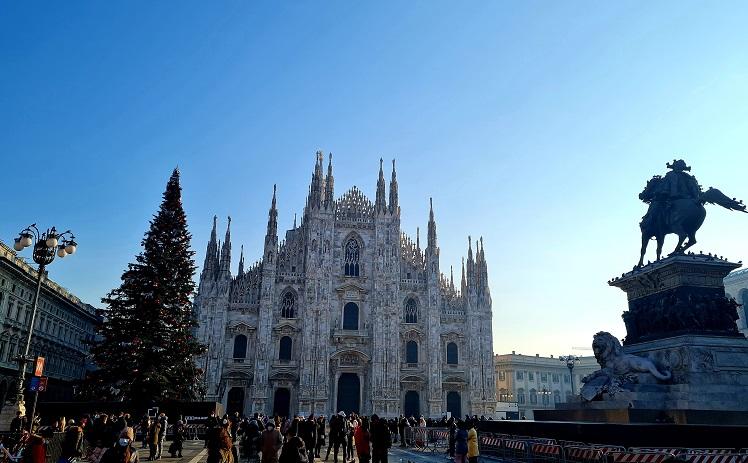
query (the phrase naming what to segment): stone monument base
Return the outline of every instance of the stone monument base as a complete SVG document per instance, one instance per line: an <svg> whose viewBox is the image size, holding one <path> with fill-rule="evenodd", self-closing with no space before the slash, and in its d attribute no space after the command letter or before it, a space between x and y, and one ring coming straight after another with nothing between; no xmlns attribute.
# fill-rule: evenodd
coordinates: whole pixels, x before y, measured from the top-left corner
<svg viewBox="0 0 748 463"><path fill-rule="evenodd" d="M537 421L576 421L630 423L663 422L711 424L748 424L748 340L744 337L689 335L683 335L623 346L624 353L648 358L672 373L672 379L662 382L657 380L650 374L640 373L636 375L638 382L627 385L615 394L603 393L600 400L585 402L558 404L556 410L538 410L534 412Z"/></svg>

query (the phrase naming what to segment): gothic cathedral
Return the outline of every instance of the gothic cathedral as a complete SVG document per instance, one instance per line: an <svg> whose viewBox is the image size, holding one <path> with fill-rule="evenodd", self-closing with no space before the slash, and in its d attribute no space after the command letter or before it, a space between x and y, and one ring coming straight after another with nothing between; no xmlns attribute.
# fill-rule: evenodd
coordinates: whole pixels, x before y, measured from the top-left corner
<svg viewBox="0 0 748 463"><path fill-rule="evenodd" d="M207 400L221 401L229 412L288 415L329 414L342 411L393 417L401 414L440 417L448 412L455 416L470 414L494 416L496 402L492 348L492 307L482 240L476 242L474 252L470 240L459 286L441 272L433 205L429 214L426 249L421 249L418 233L415 242L400 231L400 212L394 160L388 198L381 161L374 204L355 186L335 200L332 156L324 175L322 152L318 152L303 217L279 242L275 187L269 212L262 259L245 270L242 252L236 277L231 275L230 219L223 244L217 241L215 218L194 304L199 321L198 337L209 349L197 362L206 372Z"/></svg>

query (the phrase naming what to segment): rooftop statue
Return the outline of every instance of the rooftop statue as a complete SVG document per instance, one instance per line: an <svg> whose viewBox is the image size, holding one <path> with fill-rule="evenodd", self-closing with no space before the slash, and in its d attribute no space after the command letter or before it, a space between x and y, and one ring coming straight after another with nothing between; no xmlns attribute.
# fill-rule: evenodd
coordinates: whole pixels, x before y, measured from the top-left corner
<svg viewBox="0 0 748 463"><path fill-rule="evenodd" d="M746 212L746 205L741 201L726 196L720 190L710 187L706 192L702 190L695 177L689 174L691 169L682 158L666 165L671 170L663 177L658 175L652 176L638 198L649 205L648 211L641 221L642 240L641 253L638 267L642 266L648 243L651 238L655 238L657 242L657 259L660 259L665 235L670 234L677 234L679 239L675 249L670 255L681 254L696 243L695 234L702 224L706 216L705 203L716 204L730 210Z"/></svg>

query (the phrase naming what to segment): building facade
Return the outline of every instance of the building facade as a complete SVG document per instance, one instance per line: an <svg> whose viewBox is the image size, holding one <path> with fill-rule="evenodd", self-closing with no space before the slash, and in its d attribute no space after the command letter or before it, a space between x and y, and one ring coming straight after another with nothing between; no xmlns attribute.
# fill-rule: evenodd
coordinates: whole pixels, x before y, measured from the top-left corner
<svg viewBox="0 0 748 463"><path fill-rule="evenodd" d="M84 378L90 366L86 341L92 339L95 328L100 322L94 307L84 303L68 291L49 279L45 279L40 293L29 355L45 357L44 375L49 377L48 390L39 396L39 401L64 401L73 399L73 382ZM6 402L14 403L15 399L18 364L14 358L23 353L31 317L32 304L37 282L37 271L8 246L0 241L0 323L2 327L0 334L0 405L7 406Z"/></svg>
<svg viewBox="0 0 748 463"><path fill-rule="evenodd" d="M565 362L553 357L546 357L517 354L513 350L512 354L495 355L494 360L497 397L500 409L515 409L507 404L516 404L516 409L520 415L516 418L534 419L533 409L555 408L555 404L569 401L572 395L579 393L582 384L581 379L585 376L601 368L593 357L580 357L572 371L571 376Z"/></svg>
<svg viewBox="0 0 748 463"><path fill-rule="evenodd" d="M748 269L735 270L723 279L727 296L735 299L740 306L737 310L739 318L736 322L738 328L742 334L748 337Z"/></svg>
<svg viewBox="0 0 748 463"><path fill-rule="evenodd" d="M343 411L394 416L402 413L437 417L449 411L455 415L494 413L496 402L493 373L490 367L492 355L491 298L487 280L487 266L481 240L469 244L460 283L441 272L433 206L429 214L426 249L421 248L419 235L414 241L402 232L394 160L388 196L381 161L374 203L355 186L335 199L332 157L324 174L322 153L318 151L303 218L279 240L277 225L278 212L274 188L261 260L245 269L242 252L236 277L231 274L231 239L228 227L223 243L217 242L215 217L194 305L199 321L198 338L208 346L207 354L196 359L206 373L207 399L222 402L229 411L286 415Z"/></svg>

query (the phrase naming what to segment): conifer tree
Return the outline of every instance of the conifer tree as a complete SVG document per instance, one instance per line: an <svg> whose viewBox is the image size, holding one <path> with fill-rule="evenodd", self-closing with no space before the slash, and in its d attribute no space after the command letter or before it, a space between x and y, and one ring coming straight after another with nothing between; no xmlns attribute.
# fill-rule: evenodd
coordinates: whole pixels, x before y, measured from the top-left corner
<svg viewBox="0 0 748 463"><path fill-rule="evenodd" d="M128 267L121 277L123 283L101 300L109 307L103 313L105 320L98 330L99 338L92 342L91 351L98 369L89 376L85 385L85 392L100 400L122 400L142 405L165 400L193 400L201 394L201 372L193 360L194 356L203 352L205 348L193 337L193 328L197 326L190 299L195 287L193 277L196 269L190 244L191 236L187 228L186 216L182 205L179 172L176 168L168 181L161 205L142 241L143 250Z"/></svg>

